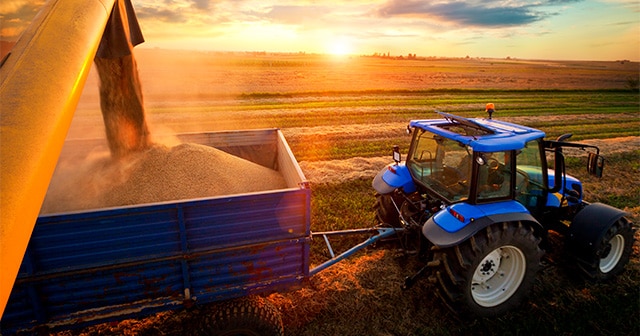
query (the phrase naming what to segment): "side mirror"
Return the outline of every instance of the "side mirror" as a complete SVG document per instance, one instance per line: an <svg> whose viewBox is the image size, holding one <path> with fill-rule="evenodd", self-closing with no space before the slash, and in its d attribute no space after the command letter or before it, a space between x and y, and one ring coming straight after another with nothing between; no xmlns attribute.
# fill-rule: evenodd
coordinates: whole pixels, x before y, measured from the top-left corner
<svg viewBox="0 0 640 336"><path fill-rule="evenodd" d="M411 135L412 134L412 130L410 126L411 125L407 125L406 130L407 131L405 131L407 135Z"/></svg>
<svg viewBox="0 0 640 336"><path fill-rule="evenodd" d="M595 176L599 178L603 177L602 176L604 165L604 157L598 154L593 153L589 153L587 165L587 169L589 174Z"/></svg>
<svg viewBox="0 0 640 336"><path fill-rule="evenodd" d="M556 141L561 142L566 140L572 137L573 135L572 133L568 133L566 134L560 135L556 140Z"/></svg>
<svg viewBox="0 0 640 336"><path fill-rule="evenodd" d="M394 145L393 148L393 159L397 165L398 164L401 162L401 154L399 150L399 146L398 145Z"/></svg>

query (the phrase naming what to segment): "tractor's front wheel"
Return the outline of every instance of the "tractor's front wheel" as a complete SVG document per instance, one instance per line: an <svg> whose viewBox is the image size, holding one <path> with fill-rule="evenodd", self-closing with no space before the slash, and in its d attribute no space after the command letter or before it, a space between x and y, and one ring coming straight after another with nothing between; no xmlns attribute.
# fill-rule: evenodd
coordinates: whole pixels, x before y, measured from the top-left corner
<svg viewBox="0 0 640 336"><path fill-rule="evenodd" d="M524 300L534 282L543 252L539 247L540 240L535 236L532 228L520 222L494 224L482 230L463 243L453 247L437 250L433 258L439 266L433 276L438 284L438 294L452 311L461 314L467 313L477 316L492 316L502 314L520 305Z"/></svg>
<svg viewBox="0 0 640 336"><path fill-rule="evenodd" d="M623 217L609 226L606 232L594 246L590 253L585 253L577 258L578 264L587 276L592 279L598 281L608 281L623 271L630 258L631 253L634 240L634 231L631 223L627 219Z"/></svg>
<svg viewBox="0 0 640 336"><path fill-rule="evenodd" d="M625 216L623 211L601 203L586 204L576 215L569 228L566 244L567 250L575 260L577 265L585 274L589 278L596 281L608 281L623 271L631 256L634 240L634 229L632 224Z"/></svg>

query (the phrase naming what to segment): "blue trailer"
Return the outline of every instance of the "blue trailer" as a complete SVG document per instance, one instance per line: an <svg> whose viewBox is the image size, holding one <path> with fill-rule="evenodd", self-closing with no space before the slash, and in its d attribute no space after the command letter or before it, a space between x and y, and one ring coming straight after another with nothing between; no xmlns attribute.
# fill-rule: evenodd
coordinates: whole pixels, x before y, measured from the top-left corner
<svg viewBox="0 0 640 336"><path fill-rule="evenodd" d="M190 304L218 301L294 287L300 284L309 274L310 212L310 189L281 132L275 129L265 130L188 134L180 136L183 141L213 146L252 161L261 163L281 173L287 184L287 189L150 204L39 216L2 320L2 330L9 333L45 325L55 329L145 315ZM79 144L91 148L95 143L69 144L77 153Z"/></svg>
<svg viewBox="0 0 640 336"><path fill-rule="evenodd" d="M277 129L182 134L178 137L184 142L208 145L276 170L282 175L288 187L284 189L193 199L45 215L38 218L0 325L3 333L41 329L56 330L81 327L103 322L146 316L157 312L216 302L250 305L247 301L238 302L230 300L249 296L299 288L307 278L380 239L395 234L393 229L361 229L333 232L310 233L310 188L281 131ZM309 252L312 236L320 236L327 242L332 258L310 270ZM362 243L339 255L334 254L329 241L330 237L345 234L364 234L369 237ZM68 142L62 154L70 148L75 156L89 150L105 140L91 141ZM261 327L281 334L282 324L280 316L267 316L276 322ZM233 321L212 321L220 324L209 328L233 328ZM242 325L246 316L232 316Z"/></svg>

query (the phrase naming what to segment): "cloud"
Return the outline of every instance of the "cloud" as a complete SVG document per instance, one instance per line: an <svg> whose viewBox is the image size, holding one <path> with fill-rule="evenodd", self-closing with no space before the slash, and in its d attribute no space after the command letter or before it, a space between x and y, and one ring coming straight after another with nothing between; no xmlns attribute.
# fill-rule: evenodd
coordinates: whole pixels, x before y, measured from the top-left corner
<svg viewBox="0 0 640 336"><path fill-rule="evenodd" d="M136 15L140 20L150 19L161 20L159 21L178 23L182 23L186 22L188 18L184 12L169 8L164 8L148 7L143 6L136 8Z"/></svg>
<svg viewBox="0 0 640 336"><path fill-rule="evenodd" d="M148 0L144 1L135 1L134 6L138 19L152 21L154 20L169 23L184 23L188 22L195 23L211 23L216 21L211 19L217 16L215 4L210 0Z"/></svg>
<svg viewBox="0 0 640 336"><path fill-rule="evenodd" d="M298 6L294 5L282 6L277 5L270 8L267 12L262 15L263 17L276 22L284 24L304 24L311 20L314 21L324 13L328 13L327 8L320 6Z"/></svg>
<svg viewBox="0 0 640 336"><path fill-rule="evenodd" d="M209 10L211 6L210 1L211 0L191 0L192 5L193 4L196 9L201 10Z"/></svg>
<svg viewBox="0 0 640 336"><path fill-rule="evenodd" d="M0 1L0 39L5 40L15 41L29 24L44 4L44 0L40 0L36 1Z"/></svg>
<svg viewBox="0 0 640 336"><path fill-rule="evenodd" d="M428 20L435 20L454 25L492 28L497 27L522 26L546 19L554 14L548 11L548 7L577 2L582 0L544 0L533 3L512 1L453 1L433 2L413 1L391 0L377 9L377 15L384 18L395 17L416 17Z"/></svg>

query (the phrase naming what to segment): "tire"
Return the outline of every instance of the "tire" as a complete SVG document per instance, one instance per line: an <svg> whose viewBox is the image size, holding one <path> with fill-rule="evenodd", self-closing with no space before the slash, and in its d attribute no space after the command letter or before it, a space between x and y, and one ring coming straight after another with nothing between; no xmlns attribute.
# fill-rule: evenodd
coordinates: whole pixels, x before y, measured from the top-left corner
<svg viewBox="0 0 640 336"><path fill-rule="evenodd" d="M373 207L375 211L376 217L377 222L391 225L393 227L399 227L401 226L399 217L399 213L393 202L394 200L399 208L405 200L401 196L396 194L396 191L388 194L376 194L376 200Z"/></svg>
<svg viewBox="0 0 640 336"><path fill-rule="evenodd" d="M224 302L213 305L212 310L205 315L200 329L202 335L221 336L284 336L284 330L280 312L272 304L262 297L245 297L238 299Z"/></svg>
<svg viewBox="0 0 640 336"><path fill-rule="evenodd" d="M581 256L578 260L578 264L581 270L591 279L597 281L607 281L621 273L624 269L630 258L634 241L634 231L631 224L627 219L623 217L612 224L602 238L599 244L594 245L598 247L587 255Z"/></svg>
<svg viewBox="0 0 640 336"><path fill-rule="evenodd" d="M434 251L434 264L438 265L433 275L432 282L437 282L437 293L451 311L461 315L468 314L479 317L500 315L519 306L523 302L534 283L543 253L539 246L540 239L535 236L532 228L520 222L515 223L499 223L491 225L480 231L460 245Z"/></svg>

